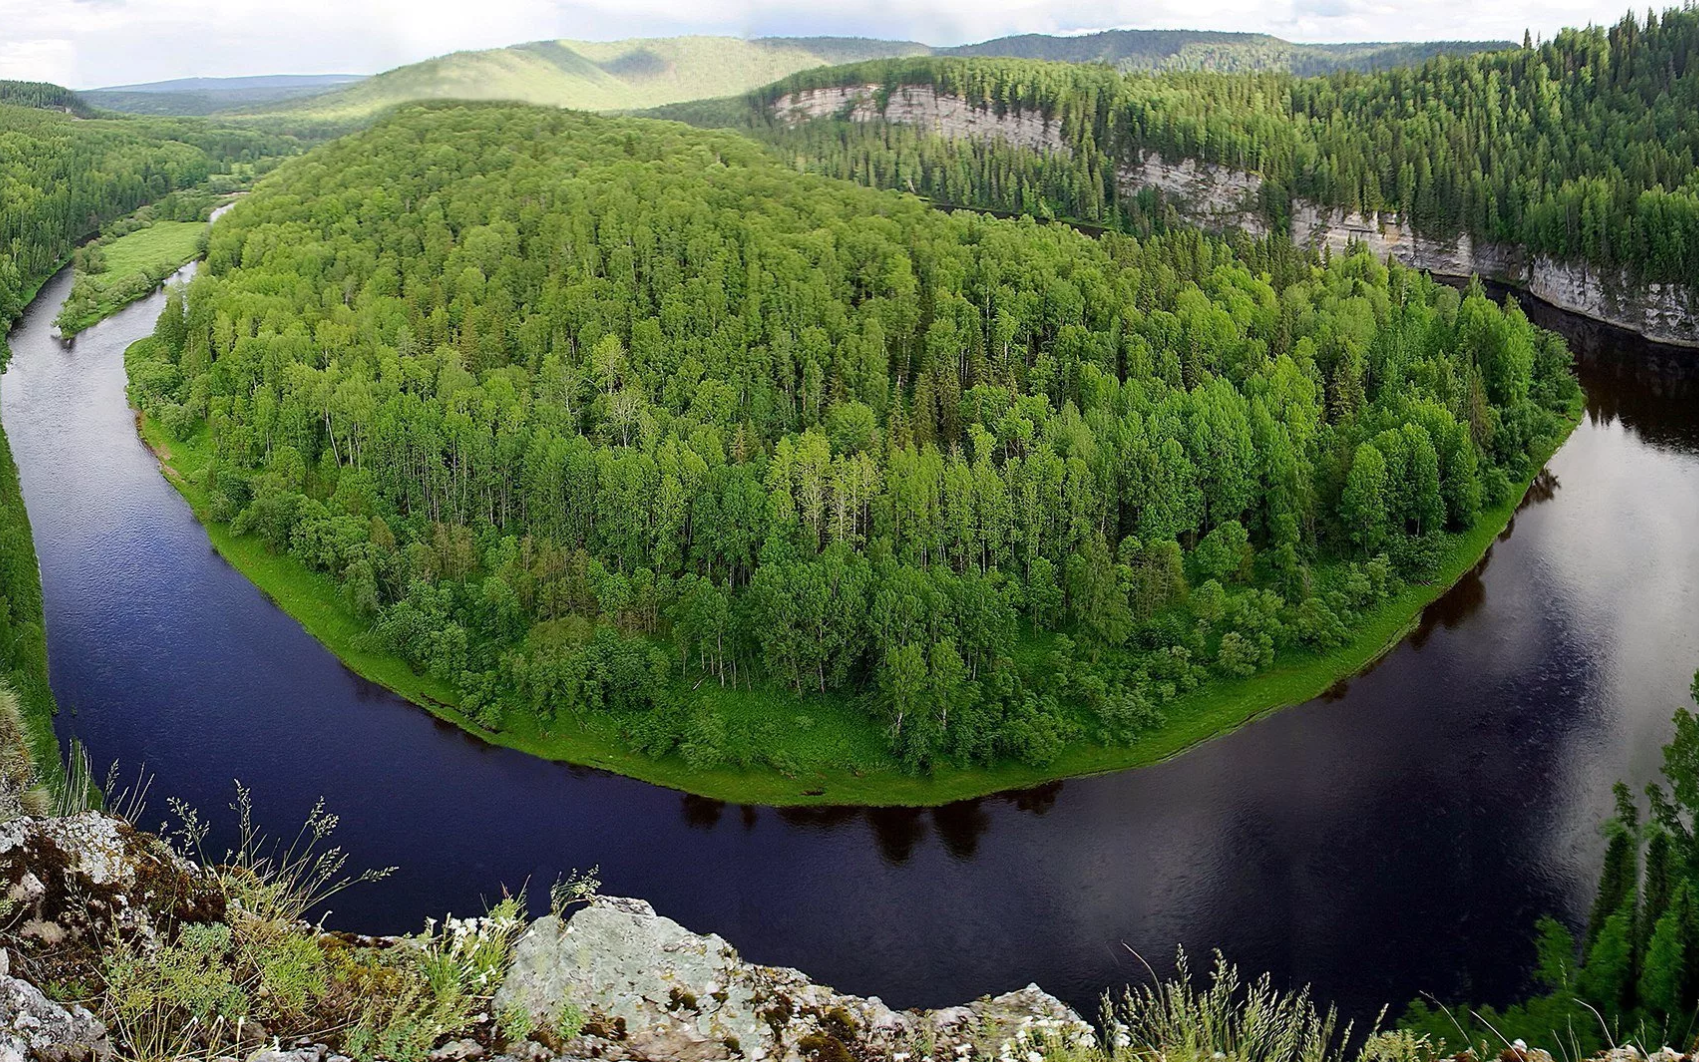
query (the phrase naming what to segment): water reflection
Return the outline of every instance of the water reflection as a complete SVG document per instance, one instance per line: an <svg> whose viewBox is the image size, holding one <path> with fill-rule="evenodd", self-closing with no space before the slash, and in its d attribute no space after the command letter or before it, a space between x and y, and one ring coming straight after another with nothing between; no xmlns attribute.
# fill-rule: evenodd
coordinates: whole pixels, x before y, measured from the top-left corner
<svg viewBox="0 0 1699 1062"><path fill-rule="evenodd" d="M1532 506L1545 503L1553 500L1561 486L1559 479L1550 468L1543 468L1532 480L1524 496L1517 506L1515 511L1519 514Z"/></svg>
<svg viewBox="0 0 1699 1062"><path fill-rule="evenodd" d="M928 835L935 835L944 851L956 860L973 860L981 838L995 823L992 808L1005 805L1019 812L1041 816L1053 809L1065 783L1057 780L1037 787L926 808L819 806L766 809L791 828L829 833L842 830L858 822L865 823L886 863L899 866L908 862ZM727 806L726 802L688 794L679 794L683 822L692 829L711 832L720 826ZM762 811L753 806L741 804L739 821L745 833L757 828Z"/></svg>
<svg viewBox="0 0 1699 1062"><path fill-rule="evenodd" d="M1481 610L1486 603L1486 581L1483 577L1492 557L1492 547L1483 558L1447 592L1424 609L1416 628L1408 637L1408 644L1417 649L1423 648L1435 631L1441 629L1454 630Z"/></svg>
<svg viewBox="0 0 1699 1062"><path fill-rule="evenodd" d="M344 893L329 923L381 932L411 931L425 916L472 910L501 891L597 864L609 891L641 895L689 926L726 935L754 962L799 966L829 983L903 1006L944 1004L1037 981L1089 1012L1103 990L1140 972L1123 944L1158 962L1179 944L1198 955L1218 946L1245 967L1314 988L1362 1019L1422 992L1502 1001L1523 988L1533 956L1527 929L1548 911L1578 922L1592 896L1612 780L1639 786L1657 773L1658 749L1698 660L1699 358L1624 343L1602 331L1576 341L1589 414L1479 567L1425 611L1413 635L1371 670L1310 703L1270 717L1156 767L919 811L736 808L486 745L354 677L224 563L136 439L123 399L122 348L150 329L161 300L149 300L60 348L47 332L69 278L53 280L18 330L0 398L39 544L60 733L85 739L99 762L147 763L158 791L215 812L229 803L232 777L252 785L263 815L284 828L322 794L343 814L341 840L362 864L403 868L381 886Z"/></svg>

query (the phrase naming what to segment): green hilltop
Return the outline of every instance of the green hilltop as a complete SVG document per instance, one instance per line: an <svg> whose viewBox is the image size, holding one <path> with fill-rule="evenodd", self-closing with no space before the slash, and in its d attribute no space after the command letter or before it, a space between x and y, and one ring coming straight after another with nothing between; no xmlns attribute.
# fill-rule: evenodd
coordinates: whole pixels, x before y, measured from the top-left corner
<svg viewBox="0 0 1699 1062"><path fill-rule="evenodd" d="M1258 33L1175 30L1110 30L1074 36L1026 34L933 51L940 55L1033 59L1078 63L1105 63L1121 71L1199 70L1220 72L1281 71L1304 76L1319 75L1341 70L1367 71L1417 65L1437 55L1460 55L1513 48L1511 41L1368 42L1328 44L1297 43Z"/></svg>
<svg viewBox="0 0 1699 1062"><path fill-rule="evenodd" d="M929 55L988 56L1108 64L1122 70L1290 71L1302 75L1418 64L1437 54L1464 54L1508 48L1510 42L1456 42L1300 44L1261 34L1154 30L1117 30L1067 37L1030 34L941 49L914 42L832 37L747 39L707 36L635 39L608 42L540 41L503 48L455 53L400 67L319 95L250 106L250 112L334 120L359 120L403 102L430 99L504 100L596 111L639 110L745 93L802 70L884 58Z"/></svg>
<svg viewBox="0 0 1699 1062"><path fill-rule="evenodd" d="M0 104L26 108L61 112L78 117L91 117L94 112L86 100L77 93L53 83L10 80L0 80Z"/></svg>
<svg viewBox="0 0 1699 1062"><path fill-rule="evenodd" d="M746 92L803 69L872 59L929 53L927 46L913 43L843 38L770 38L751 40L727 37L689 36L605 42L543 41L496 49L460 52L397 68L323 95L279 104L269 112L333 119L358 119L407 101L427 99L506 100L594 111L646 108L683 101Z"/></svg>

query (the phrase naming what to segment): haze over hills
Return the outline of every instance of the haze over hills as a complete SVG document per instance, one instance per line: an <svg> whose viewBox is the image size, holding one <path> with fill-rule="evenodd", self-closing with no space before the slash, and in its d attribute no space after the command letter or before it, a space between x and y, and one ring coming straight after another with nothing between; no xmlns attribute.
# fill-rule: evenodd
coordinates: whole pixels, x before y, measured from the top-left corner
<svg viewBox="0 0 1699 1062"><path fill-rule="evenodd" d="M170 115L203 115L225 110L259 106L299 97L317 95L339 86L363 80L365 75L331 74L327 75L267 75L220 78L186 78L139 84L113 86L83 91L80 95L94 106L128 113Z"/></svg>
<svg viewBox="0 0 1699 1062"><path fill-rule="evenodd" d="M1371 70L1418 64L1438 54L1459 55L1514 47L1510 41L1373 42L1322 44L1297 43L1258 33L1176 30L1110 30L1075 36L1029 34L1010 36L958 47L933 49L935 54L1036 59L1080 63L1103 62L1125 71L1180 70L1250 71L1283 70L1302 75L1323 74L1342 69Z"/></svg>
<svg viewBox="0 0 1699 1062"><path fill-rule="evenodd" d="M397 68L350 86L266 110L336 119L360 118L399 103L420 99L508 100L597 111L653 107L675 102L743 93L802 69L874 59L930 53L927 46L915 43L846 38L767 38L752 40L727 37L687 36L606 42L538 41L500 49L460 52Z"/></svg>
<svg viewBox="0 0 1699 1062"><path fill-rule="evenodd" d="M1152 30L1114 30L1069 37L1029 34L940 49L915 42L849 38L741 38L698 36L634 39L610 42L540 41L504 48L456 53L401 67L312 97L245 109L335 119L359 118L408 100L450 98L511 100L597 111L641 109L743 93L800 70L872 59L926 54L1031 58L1073 62L1104 62L1122 69L1288 70L1305 75L1344 69L1366 70L1418 63L1436 54L1463 54L1511 47L1509 42L1456 42L1300 44L1262 34Z"/></svg>

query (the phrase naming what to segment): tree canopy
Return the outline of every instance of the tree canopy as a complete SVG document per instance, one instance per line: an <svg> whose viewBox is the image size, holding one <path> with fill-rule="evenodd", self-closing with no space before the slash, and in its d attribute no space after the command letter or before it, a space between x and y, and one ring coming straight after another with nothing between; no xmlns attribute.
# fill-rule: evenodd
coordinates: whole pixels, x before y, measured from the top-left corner
<svg viewBox="0 0 1699 1062"><path fill-rule="evenodd" d="M1443 239L1459 235L1523 246L1534 253L1628 269L1637 279L1699 286L1699 124L1690 119L1699 104L1699 11L1689 6L1625 18L1615 26L1565 30L1549 41L1500 52L1436 57L1418 67L1304 78L1280 73L1120 74L1106 67L1005 59L906 58L800 72L754 95L750 122L791 156L824 172L967 204L1125 225L1150 211L1117 195L1116 168L1142 151L1210 162L1263 175L1261 209L1279 226L1297 199L1348 211L1393 211L1425 235ZM996 111L1036 112L1055 125L1071 153L1042 155L1001 142L952 141L887 124L824 119L793 129L773 124L769 106L786 93L809 88L866 85L885 97L904 86L926 85Z"/></svg>
<svg viewBox="0 0 1699 1062"><path fill-rule="evenodd" d="M933 210L917 199L793 171L749 139L666 123L473 103L418 106L282 166L213 228L205 268L132 354L132 389L155 421L214 455L204 477L218 517L336 578L375 643L458 688L464 708L488 729L614 718L633 747L711 765L762 759L760 734L717 714L702 687L850 701L908 768L1020 758L1043 763L1071 740L1128 741L1160 721L1163 704L1213 678L1253 675L1283 652L1326 652L1405 579L1420 579L1562 428L1576 391L1563 342L1490 301L1357 254L1322 265L1280 240L1223 242L1189 230L1143 239Z"/></svg>

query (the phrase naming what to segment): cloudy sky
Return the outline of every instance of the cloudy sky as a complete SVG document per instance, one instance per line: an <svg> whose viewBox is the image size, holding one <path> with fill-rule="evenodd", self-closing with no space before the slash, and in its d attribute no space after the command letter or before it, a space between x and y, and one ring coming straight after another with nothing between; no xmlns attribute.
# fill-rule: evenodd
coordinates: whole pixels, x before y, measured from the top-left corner
<svg viewBox="0 0 1699 1062"><path fill-rule="evenodd" d="M1106 28L1194 28L1259 31L1304 41L1460 39L1520 39L1524 27L1548 35L1562 26L1614 21L1624 8L1622 0L1427 0L1419 4L1386 0L860 0L838 4L787 0L0 0L0 77L47 80L82 88L183 77L281 73L371 73L445 52L551 38L609 39L694 33L739 35L854 35L954 44L1021 32L1075 32Z"/></svg>

